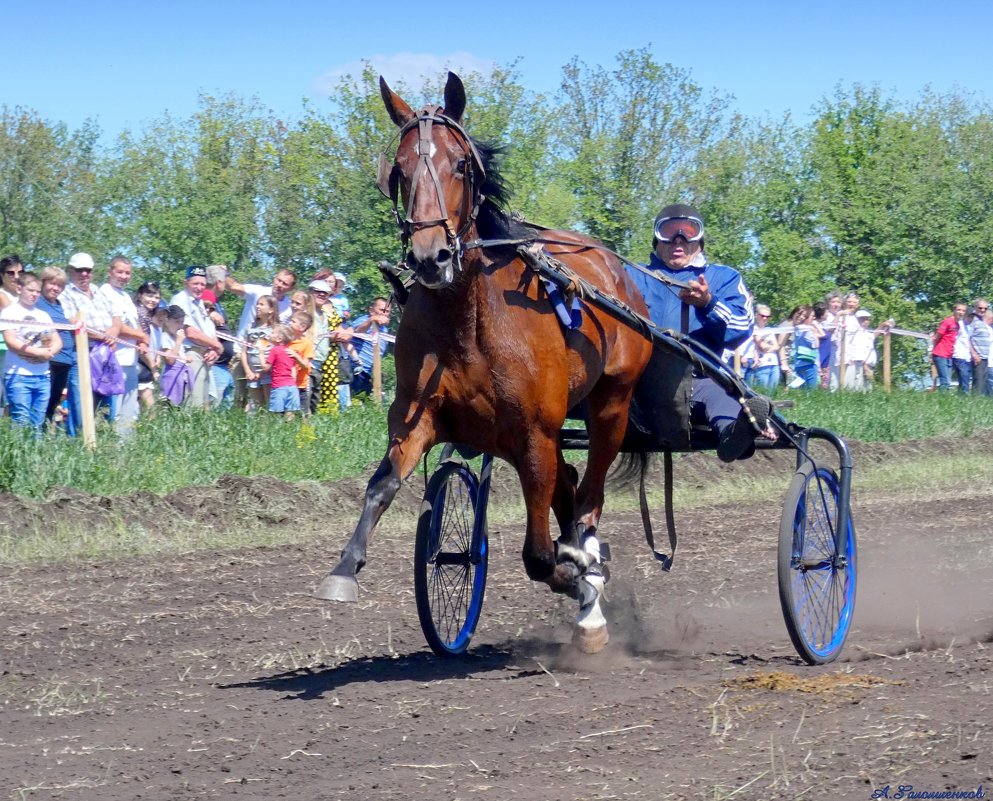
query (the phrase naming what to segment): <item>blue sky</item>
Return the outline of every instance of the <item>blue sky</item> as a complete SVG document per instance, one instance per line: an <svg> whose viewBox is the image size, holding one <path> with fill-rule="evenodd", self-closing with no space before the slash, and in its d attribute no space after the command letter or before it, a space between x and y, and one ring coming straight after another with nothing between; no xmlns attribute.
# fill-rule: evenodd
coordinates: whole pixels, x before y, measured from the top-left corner
<svg viewBox="0 0 993 801"><path fill-rule="evenodd" d="M993 0L888 3L723 2L667 4L623 0L556 2L459 0L455 2L410 0L265 2L218 0L162 2L93 0L89 3L0 0L0 30L4 31L6 57L0 70L0 104L33 108L45 118L75 127L88 117L95 118L109 139L123 128L137 128L167 111L182 118L195 111L198 93L253 95L282 118L294 119L306 97L319 107L330 83L367 59L392 78L405 74L416 86L420 75L451 67L464 70L517 61L522 82L529 88L552 93L558 88L562 65L574 57L610 68L620 50L648 47L656 59L688 70L697 83L735 96L734 107L749 115L792 113L797 122L808 119L812 108L840 82L878 85L885 94L904 100L916 98L927 84L941 93L956 88L993 101Z"/></svg>

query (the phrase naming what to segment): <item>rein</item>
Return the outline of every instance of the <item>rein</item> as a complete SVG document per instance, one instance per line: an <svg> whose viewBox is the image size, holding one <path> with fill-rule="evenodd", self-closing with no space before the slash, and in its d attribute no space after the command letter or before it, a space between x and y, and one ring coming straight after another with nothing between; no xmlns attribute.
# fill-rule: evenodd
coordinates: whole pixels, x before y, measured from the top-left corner
<svg viewBox="0 0 993 801"><path fill-rule="evenodd" d="M593 242L581 243L541 236L528 238L488 239L476 239L463 244L464 250L483 249L491 247L531 245L537 243L566 246L578 249L593 249L602 251L612 255L624 264L661 283L670 287L685 289L689 288L688 283L667 277L650 270L645 267L622 256L615 251L600 243Z"/></svg>

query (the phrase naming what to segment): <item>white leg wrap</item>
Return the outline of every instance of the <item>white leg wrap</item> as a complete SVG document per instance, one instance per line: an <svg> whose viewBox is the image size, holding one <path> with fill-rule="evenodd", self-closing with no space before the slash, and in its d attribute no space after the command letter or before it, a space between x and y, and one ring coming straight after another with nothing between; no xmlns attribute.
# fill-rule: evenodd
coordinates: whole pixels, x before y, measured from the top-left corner
<svg viewBox="0 0 993 801"><path fill-rule="evenodd" d="M581 651L591 654L601 651L606 645L609 639L605 617L602 612L600 604L605 582L604 576L600 574L601 554L600 542L594 533L583 538L583 551L594 571L583 576L579 580L580 606L573 635L573 642Z"/></svg>
<svg viewBox="0 0 993 801"><path fill-rule="evenodd" d="M583 549L591 558L591 562L600 562L601 558L600 544L598 539L595 534L585 537L583 544Z"/></svg>
<svg viewBox="0 0 993 801"><path fill-rule="evenodd" d="M593 629L602 627L606 625L606 620L600 608L600 600L605 580L600 576L588 576L579 580L589 583L596 593L595 598L592 602L580 607L576 621L576 625L587 629Z"/></svg>
<svg viewBox="0 0 993 801"><path fill-rule="evenodd" d="M585 576L579 582L585 582L592 591L595 599L580 608L573 634L573 644L581 651L588 654L598 653L604 648L609 640L609 636L605 618L600 607L600 599L603 586L603 578L599 576Z"/></svg>
<svg viewBox="0 0 993 801"><path fill-rule="evenodd" d="M578 567L580 572L584 572L591 562L590 558L585 551L557 542L555 543L556 553L556 561L559 562L566 560L570 561Z"/></svg>

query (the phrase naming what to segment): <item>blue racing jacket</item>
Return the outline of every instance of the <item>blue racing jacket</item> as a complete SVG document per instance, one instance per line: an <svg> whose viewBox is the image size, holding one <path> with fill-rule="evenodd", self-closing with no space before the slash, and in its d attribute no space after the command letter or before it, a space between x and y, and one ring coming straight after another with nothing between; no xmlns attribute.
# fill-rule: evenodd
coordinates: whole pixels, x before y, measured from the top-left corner
<svg viewBox="0 0 993 801"><path fill-rule="evenodd" d="M712 296L711 302L704 309L685 304L679 298L679 289L655 280L630 267L626 267L629 276L641 293L648 307L650 319L661 327L681 331L682 307L688 307L688 335L720 356L725 349L734 350L752 334L754 320L752 304L740 274L731 267L707 263L676 270L671 269L653 253L647 269L685 283L704 275Z"/></svg>

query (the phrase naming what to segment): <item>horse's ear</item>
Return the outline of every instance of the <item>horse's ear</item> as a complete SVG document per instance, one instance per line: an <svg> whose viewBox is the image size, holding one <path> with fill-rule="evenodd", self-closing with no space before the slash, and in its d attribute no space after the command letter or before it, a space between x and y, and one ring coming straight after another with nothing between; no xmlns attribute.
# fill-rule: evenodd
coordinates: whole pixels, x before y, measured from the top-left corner
<svg viewBox="0 0 993 801"><path fill-rule="evenodd" d="M458 75L450 71L448 77L444 93L444 99L445 103L444 114L457 123L461 123L462 116L464 112L466 104L466 98L464 86Z"/></svg>
<svg viewBox="0 0 993 801"><path fill-rule="evenodd" d="M381 95L385 106L394 124L401 128L413 119L415 115L408 104L394 92L390 88L384 78L380 75L380 85Z"/></svg>

